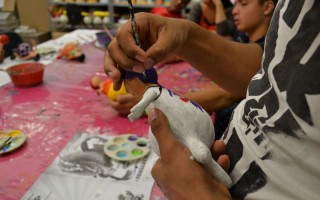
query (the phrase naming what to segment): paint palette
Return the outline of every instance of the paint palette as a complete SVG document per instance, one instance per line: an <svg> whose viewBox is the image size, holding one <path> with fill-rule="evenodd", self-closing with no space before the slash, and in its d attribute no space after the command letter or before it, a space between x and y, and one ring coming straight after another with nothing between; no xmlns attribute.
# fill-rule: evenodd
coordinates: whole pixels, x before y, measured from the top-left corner
<svg viewBox="0 0 320 200"><path fill-rule="evenodd" d="M115 160L122 161L133 161L141 158L147 155L150 151L150 145L148 139L144 138L145 137L140 137L134 134L125 134L127 135L116 136L105 143L104 147L104 151L106 155Z"/></svg>
<svg viewBox="0 0 320 200"><path fill-rule="evenodd" d="M0 130L0 155L6 153L10 152L18 148L23 145L26 140L26 134L19 130Z"/></svg>

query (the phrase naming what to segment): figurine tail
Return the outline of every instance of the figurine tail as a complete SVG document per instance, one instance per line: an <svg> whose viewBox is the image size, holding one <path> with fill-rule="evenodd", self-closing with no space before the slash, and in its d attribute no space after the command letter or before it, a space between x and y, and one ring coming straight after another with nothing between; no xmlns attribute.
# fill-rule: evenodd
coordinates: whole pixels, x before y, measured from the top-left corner
<svg viewBox="0 0 320 200"><path fill-rule="evenodd" d="M228 188L230 188L232 184L232 181L230 177L218 163L213 159L209 148L203 143L201 141L194 138L189 138L185 140L188 141L186 145L191 152L192 156L196 161L200 163L208 170L209 170L210 174L217 179L217 181L223 184Z"/></svg>

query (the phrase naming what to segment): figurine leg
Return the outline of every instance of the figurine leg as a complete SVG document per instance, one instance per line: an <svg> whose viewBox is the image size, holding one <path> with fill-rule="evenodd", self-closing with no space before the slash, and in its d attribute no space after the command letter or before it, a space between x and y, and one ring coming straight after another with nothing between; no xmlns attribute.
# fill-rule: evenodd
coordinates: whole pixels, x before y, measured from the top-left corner
<svg viewBox="0 0 320 200"><path fill-rule="evenodd" d="M131 112L128 116L128 117L131 122L134 121L140 117L145 111L145 110L154 99L157 95L156 92L152 91L150 93L148 89L145 94L143 96L142 100L135 105L130 111Z"/></svg>
<svg viewBox="0 0 320 200"><path fill-rule="evenodd" d="M191 153L193 158L198 162L202 164L207 170L209 170L210 174L214 177L221 183L225 185L226 187L230 188L232 183L231 179L229 176L219 164L213 159L209 148L203 143L199 140L194 138L186 138L186 143L185 145L187 146Z"/></svg>

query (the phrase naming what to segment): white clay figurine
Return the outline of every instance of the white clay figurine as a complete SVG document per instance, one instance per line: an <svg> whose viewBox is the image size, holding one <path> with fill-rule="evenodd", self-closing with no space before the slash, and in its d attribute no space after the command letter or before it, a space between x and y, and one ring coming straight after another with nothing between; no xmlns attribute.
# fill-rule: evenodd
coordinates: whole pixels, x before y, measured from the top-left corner
<svg viewBox="0 0 320 200"><path fill-rule="evenodd" d="M188 148L192 154L192 158L207 168L212 176L229 188L231 187L232 182L230 177L216 161L212 157L210 149L214 141L215 135L213 124L211 118L203 108L197 104L185 98L179 96L173 92L159 85L157 81L157 74L156 69L152 68L147 70L143 74L139 73L131 72L126 71L124 80L127 92L143 98L130 110L132 112L128 115L129 121L134 121L140 117L145 111L147 112L152 108L158 108L165 113L169 121L170 126L176 138ZM150 127L149 132L149 136L151 147L159 157L160 155L159 147Z"/></svg>

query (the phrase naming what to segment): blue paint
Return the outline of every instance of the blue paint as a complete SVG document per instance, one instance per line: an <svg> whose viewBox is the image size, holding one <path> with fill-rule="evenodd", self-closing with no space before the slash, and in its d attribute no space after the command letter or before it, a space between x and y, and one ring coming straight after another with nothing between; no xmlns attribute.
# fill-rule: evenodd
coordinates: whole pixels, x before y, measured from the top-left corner
<svg viewBox="0 0 320 200"><path fill-rule="evenodd" d="M123 151L120 151L115 154L120 158L124 158L127 157L127 152Z"/></svg>
<svg viewBox="0 0 320 200"><path fill-rule="evenodd" d="M116 145L110 145L110 147L109 145L107 149L111 151L113 151L117 149L119 147Z"/></svg>

